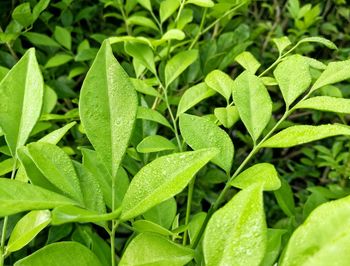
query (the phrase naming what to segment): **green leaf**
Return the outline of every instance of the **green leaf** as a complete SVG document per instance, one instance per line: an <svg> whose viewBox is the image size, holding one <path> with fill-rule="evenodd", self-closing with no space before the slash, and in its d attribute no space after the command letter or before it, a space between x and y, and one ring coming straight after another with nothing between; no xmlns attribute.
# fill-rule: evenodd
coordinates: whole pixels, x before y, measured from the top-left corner
<svg viewBox="0 0 350 266"><path fill-rule="evenodd" d="M42 114L49 113L53 110L57 102L57 99L58 97L55 91L50 87L46 85L45 84L44 89L43 103L42 110Z"/></svg>
<svg viewBox="0 0 350 266"><path fill-rule="evenodd" d="M48 6L50 2L50 0L41 0L34 6L33 11L33 21L34 21L39 17L40 13L42 13Z"/></svg>
<svg viewBox="0 0 350 266"><path fill-rule="evenodd" d="M198 6L205 7L209 8L214 6L214 2L210 0L189 0L185 3L188 4L193 4Z"/></svg>
<svg viewBox="0 0 350 266"><path fill-rule="evenodd" d="M183 137L186 142L192 149L196 150L206 148L216 148L221 152L211 160L211 161L229 173L231 168L234 154L234 147L230 138L225 131L221 129L216 125L212 122L207 119L196 116L185 114L180 115L180 131Z"/></svg>
<svg viewBox="0 0 350 266"><path fill-rule="evenodd" d="M51 244L46 246L42 248L30 255L18 261L13 265L18 266L42 266L53 265L53 263L59 263L60 266L85 266L89 265L98 266L102 266L102 265L95 254L82 244L75 242L70 242L60 242Z"/></svg>
<svg viewBox="0 0 350 266"><path fill-rule="evenodd" d="M273 43L274 42L278 49L280 55L282 55L283 51L290 45L291 45L291 42L287 36L282 36L284 37L276 38L272 39Z"/></svg>
<svg viewBox="0 0 350 266"><path fill-rule="evenodd" d="M185 38L185 34L182 30L176 29L171 29L164 33L164 34L161 39L163 41L174 40L183 40Z"/></svg>
<svg viewBox="0 0 350 266"><path fill-rule="evenodd" d="M137 106L137 94L129 78L114 56L110 45L108 41L104 41L83 83L80 95L79 109L82 124L90 141L112 177L115 177L121 161L128 145L136 116Z"/></svg>
<svg viewBox="0 0 350 266"><path fill-rule="evenodd" d="M37 143L32 143L27 146L30 156L36 165L51 184L55 186L66 195L74 199L78 202L83 203L83 198L79 183L79 180L75 172L75 170L71 160L67 154L61 149L55 145L47 143L41 142L35 142Z"/></svg>
<svg viewBox="0 0 350 266"><path fill-rule="evenodd" d="M223 207L214 213L208 224L204 235L203 244L203 250L205 262L207 266L222 265L240 265L244 266L249 265L259 265L264 256L266 247L266 226L263 205L262 188L261 184L256 184L241 191L237 194Z"/></svg>
<svg viewBox="0 0 350 266"><path fill-rule="evenodd" d="M239 114L236 106L229 106L225 107L214 108L214 113L216 117L223 126L227 128L231 128L239 119Z"/></svg>
<svg viewBox="0 0 350 266"><path fill-rule="evenodd" d="M9 239L6 249L7 252L13 252L19 250L30 242L38 234L51 222L51 216L50 211L46 210L40 210L38 211L32 211L27 214L20 219L17 223L12 232Z"/></svg>
<svg viewBox="0 0 350 266"><path fill-rule="evenodd" d="M41 112L43 97L43 80L40 69L35 57L35 49L29 49L13 68L9 71L5 78L0 83L0 126L4 132L6 141L13 157L16 155L16 149L24 145L38 120Z"/></svg>
<svg viewBox="0 0 350 266"><path fill-rule="evenodd" d="M141 214L160 203L172 197L182 191L198 171L211 159L219 152L215 149L205 149L192 152L177 153L158 158L142 168L132 180L122 203L122 211L121 220L128 220Z"/></svg>
<svg viewBox="0 0 350 266"><path fill-rule="evenodd" d="M174 243L166 238L162 236L156 234L150 233L142 233L135 237L130 243L126 249L118 266L156 265L159 266L181 266L185 265L192 260L194 255L194 251L190 249Z"/></svg>
<svg viewBox="0 0 350 266"><path fill-rule="evenodd" d="M266 163L260 163L252 166L244 171L235 178L230 184L235 187L242 189L248 188L250 186L254 184L260 184L263 186L263 190L267 191L278 190L281 186L281 182L278 176L278 174L275 168L272 164Z"/></svg>
<svg viewBox="0 0 350 266"><path fill-rule="evenodd" d="M278 229L272 229L268 228L267 231L267 247L264 259L260 265L261 266L269 266L274 265L275 262L280 252L282 241L282 237L286 232L286 230Z"/></svg>
<svg viewBox="0 0 350 266"><path fill-rule="evenodd" d="M56 26L54 32L54 37L57 41L59 43L64 47L68 49L69 50L71 50L71 44L72 42L71 37L71 33L65 28L58 26Z"/></svg>
<svg viewBox="0 0 350 266"><path fill-rule="evenodd" d="M212 89L224 96L227 101L228 102L234 88L234 83L230 76L223 72L219 70L214 70L208 74L205 79L205 83Z"/></svg>
<svg viewBox="0 0 350 266"><path fill-rule="evenodd" d="M70 61L74 59L73 58L71 55L64 53L59 53L55 55L48 60L45 65L45 68L49 68L61 66L61 65L65 64Z"/></svg>
<svg viewBox="0 0 350 266"><path fill-rule="evenodd" d="M0 176L2 176L6 174L11 172L13 168L14 162L15 162L13 158L9 158L7 159L6 159L0 162Z"/></svg>
<svg viewBox="0 0 350 266"><path fill-rule="evenodd" d="M53 192L47 190L39 187L18 181L5 178L0 178L0 217L6 216L17 213L30 210L45 209L50 209L58 206L75 204L77 203L70 199Z"/></svg>
<svg viewBox="0 0 350 266"><path fill-rule="evenodd" d="M215 95L216 92L210 88L204 83L200 83L196 85L191 87L185 91L180 100L177 110L177 118L180 114L184 113L191 108L203 100L212 96Z"/></svg>
<svg viewBox="0 0 350 266"><path fill-rule="evenodd" d="M339 113L346 114L350 114L350 99L346 99L334 97L326 96L316 96L318 97L314 97L310 98L298 103L294 108L297 109L311 109L323 111Z"/></svg>
<svg viewBox="0 0 350 266"><path fill-rule="evenodd" d="M33 44L36 45L49 46L59 48L60 46L58 43L46 35L40 33L32 32L27 32L22 34Z"/></svg>
<svg viewBox="0 0 350 266"><path fill-rule="evenodd" d="M137 0L137 2L145 8L150 11L152 11L152 7L151 2L150 0Z"/></svg>
<svg viewBox="0 0 350 266"><path fill-rule="evenodd" d="M132 15L134 16L131 16L127 19L127 23L130 25L137 25L147 27L153 29L157 31L159 30L156 24L150 19L146 17L142 16Z"/></svg>
<svg viewBox="0 0 350 266"><path fill-rule="evenodd" d="M328 48L333 49L337 49L337 47L334 43L327 39L320 37L306 37L308 38L304 38L298 42L298 45L302 43L313 42L319 43L324 45Z"/></svg>
<svg viewBox="0 0 350 266"><path fill-rule="evenodd" d="M139 106L137 110L137 119L143 119L153 121L172 129L172 127L166 118L160 113L152 109L147 108L145 107Z"/></svg>
<svg viewBox="0 0 350 266"><path fill-rule="evenodd" d="M158 91L152 87L146 84L146 82L142 80L138 79L131 78L130 80L131 80L133 84L135 89L139 92L144 94L156 97L162 98L162 97Z"/></svg>
<svg viewBox="0 0 350 266"><path fill-rule="evenodd" d="M307 90L311 83L311 76L309 70L309 65L303 57L299 55L294 55L285 60L279 64L274 71L274 75L277 81L281 91L284 99L287 106L289 106L303 93Z"/></svg>
<svg viewBox="0 0 350 266"><path fill-rule="evenodd" d="M144 213L143 216L145 219L151 221L160 225L165 228L170 228L173 222L176 215L177 209L177 204L175 198L171 198L155 206Z"/></svg>
<svg viewBox="0 0 350 266"><path fill-rule="evenodd" d="M239 63L243 68L247 70L253 74L255 74L261 65L251 53L249 52L244 51L235 58L235 61Z"/></svg>
<svg viewBox="0 0 350 266"><path fill-rule="evenodd" d="M198 55L198 50L190 50L186 51L183 51L177 54L168 61L165 67L165 84L167 88L180 74L181 74L197 59ZM169 0L172 2L176 2L178 0Z"/></svg>
<svg viewBox="0 0 350 266"><path fill-rule="evenodd" d="M350 135L350 127L344 125L338 124L328 124L326 125L313 126L309 125L300 125L292 126L279 132L265 141L262 145L262 147L281 148L285 148L294 146L318 140L329 137L340 135Z"/></svg>
<svg viewBox="0 0 350 266"><path fill-rule="evenodd" d="M295 230L289 242L280 266L297 266L302 265L315 266L338 265L347 265L350 260L350 234L348 229L350 225L350 196L345 198L323 204L312 212L303 224Z"/></svg>
<svg viewBox="0 0 350 266"><path fill-rule="evenodd" d="M178 9L180 5L180 1L178 0L165 0L160 3L159 15L160 13L160 19L162 23L168 18Z"/></svg>
<svg viewBox="0 0 350 266"><path fill-rule="evenodd" d="M154 55L152 49L146 44L134 42L125 42L125 50L129 55L138 60L147 68L154 74L156 73L156 69L154 61Z"/></svg>
<svg viewBox="0 0 350 266"><path fill-rule="evenodd" d="M163 151L168 150L173 150L177 148L173 143L164 137L157 135L153 135L145 138L138 144L136 148L138 152L143 153L147 153Z"/></svg>
<svg viewBox="0 0 350 266"><path fill-rule="evenodd" d="M154 223L150 221L144 220L138 220L134 222L133 221L132 227L133 225L134 230L138 232L139 233L156 233L161 235L175 237L175 238L178 237L176 234L163 227L158 224Z"/></svg>
<svg viewBox="0 0 350 266"><path fill-rule="evenodd" d="M238 76L234 82L234 91L233 89L234 100L238 110L241 119L246 127L254 142L257 140L268 123L271 117L272 109L272 103L269 95L267 90L259 78L245 70L241 75Z"/></svg>
<svg viewBox="0 0 350 266"><path fill-rule="evenodd" d="M314 91L324 86L340 82L346 80L350 78L350 60L344 60L346 61L333 62L329 63L326 68L319 77L313 85L310 91Z"/></svg>
<svg viewBox="0 0 350 266"><path fill-rule="evenodd" d="M27 2L19 5L13 10L12 14L12 18L15 20L24 27L28 27L33 21L32 13L31 12L30 3Z"/></svg>
<svg viewBox="0 0 350 266"><path fill-rule="evenodd" d="M75 121L63 126L63 127L53 131L48 134L37 141L39 142L43 142L52 144L56 145L64 136L71 128L77 124Z"/></svg>

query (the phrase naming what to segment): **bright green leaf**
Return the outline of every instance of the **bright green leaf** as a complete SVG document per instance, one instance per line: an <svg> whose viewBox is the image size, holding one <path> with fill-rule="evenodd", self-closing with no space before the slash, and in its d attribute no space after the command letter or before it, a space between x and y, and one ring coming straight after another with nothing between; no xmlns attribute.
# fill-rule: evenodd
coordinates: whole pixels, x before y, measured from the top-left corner
<svg viewBox="0 0 350 266"><path fill-rule="evenodd" d="M273 43L274 42L278 49L280 55L282 55L283 51L290 45L291 45L291 42L287 36L282 36L284 37L276 38L272 39Z"/></svg>
<svg viewBox="0 0 350 266"><path fill-rule="evenodd" d="M159 151L172 150L176 149L176 144L175 146L172 142L165 138L161 136L157 135L153 135L145 138L138 144L136 148L138 152L142 153L159 152Z"/></svg>
<svg viewBox="0 0 350 266"><path fill-rule="evenodd" d="M205 79L205 83L212 89L216 91L222 95L228 101L233 91L234 87L234 83L230 76L223 72L219 70L214 70L208 74Z"/></svg>
<svg viewBox="0 0 350 266"><path fill-rule="evenodd" d="M160 225L165 228L170 228L176 215L177 209L177 204L175 198L171 198L155 206L144 213L143 216L145 219L151 221Z"/></svg>
<svg viewBox="0 0 350 266"><path fill-rule="evenodd" d="M214 113L216 117L223 126L227 128L231 128L239 119L239 114L236 106L229 106L225 107L214 108Z"/></svg>
<svg viewBox="0 0 350 266"><path fill-rule="evenodd" d="M346 114L350 114L350 99L346 99L334 97L326 96L316 96L318 97L314 97L310 98L298 103L294 108L299 109L311 109L330 112L341 113Z"/></svg>
<svg viewBox="0 0 350 266"><path fill-rule="evenodd" d="M73 57L71 55L63 53L59 53L57 54L56 54L47 61L45 65L45 68L48 68L57 67L67 63L72 60L73 60Z"/></svg>
<svg viewBox="0 0 350 266"><path fill-rule="evenodd" d="M161 22L163 22L167 19L178 9L180 5L180 1L178 0L163 0L160 4L159 15L160 13L160 18Z"/></svg>
<svg viewBox="0 0 350 266"><path fill-rule="evenodd" d="M189 0L185 3L188 4L193 4L198 6L205 7L209 8L214 6L214 2L211 0Z"/></svg>
<svg viewBox="0 0 350 266"><path fill-rule="evenodd" d="M337 47L334 43L327 39L320 37L307 37L305 38L304 38L298 42L298 45L302 43L313 42L320 43L324 45L328 48L333 49L337 49Z"/></svg>
<svg viewBox="0 0 350 266"><path fill-rule="evenodd" d="M143 119L153 121L172 129L172 127L166 118L160 113L152 109L147 108L145 107L139 106L137 110L137 119Z"/></svg>
<svg viewBox="0 0 350 266"><path fill-rule="evenodd" d="M54 37L58 43L62 44L61 45L69 50L71 50L71 44L72 42L71 37L71 33L65 28L58 26L56 26L54 32Z"/></svg>
<svg viewBox="0 0 350 266"><path fill-rule="evenodd" d="M155 75L156 71L154 60L154 55L152 49L146 44L134 42L126 42L124 46L127 53L134 58L138 60Z"/></svg>
<svg viewBox="0 0 350 266"><path fill-rule="evenodd" d="M63 137L73 126L77 124L76 122L72 122L58 129L51 132L47 135L41 138L38 142L42 142L49 143L56 145Z"/></svg>
<svg viewBox="0 0 350 266"><path fill-rule="evenodd" d="M247 70L253 74L255 74L261 65L253 55L249 52L244 51L235 58L235 61L239 63L243 68Z"/></svg>

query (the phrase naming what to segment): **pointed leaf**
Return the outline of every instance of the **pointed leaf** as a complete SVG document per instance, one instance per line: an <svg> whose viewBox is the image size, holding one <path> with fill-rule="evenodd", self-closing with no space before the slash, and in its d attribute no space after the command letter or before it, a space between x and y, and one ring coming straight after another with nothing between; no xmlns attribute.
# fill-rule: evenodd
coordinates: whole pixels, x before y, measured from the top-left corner
<svg viewBox="0 0 350 266"><path fill-rule="evenodd" d="M158 158L141 169L132 180L122 203L122 211L121 220L128 220L141 214L158 204L172 197L182 191L198 171L211 159L219 152L215 149L203 149L198 151L190 152L177 153Z"/></svg>
<svg viewBox="0 0 350 266"><path fill-rule="evenodd" d="M56 145L63 137L73 126L77 124L75 121L74 121L58 129L51 132L47 135L41 138L38 142L42 142L49 143Z"/></svg>
<svg viewBox="0 0 350 266"><path fill-rule="evenodd" d="M310 98L298 103L294 108L299 109L311 109L323 111L339 113L346 114L350 114L350 99L346 99L334 97L326 96L316 96L318 97L314 97Z"/></svg>
<svg viewBox="0 0 350 266"><path fill-rule="evenodd" d="M253 74L255 74L261 65L253 55L249 52L244 51L235 58L235 61L239 63L243 68L247 70Z"/></svg>
<svg viewBox="0 0 350 266"><path fill-rule="evenodd" d="M266 246L266 225L263 207L262 188L261 184L257 184L240 191L236 196L223 207L214 213L208 224L204 235L203 244L203 250L205 262L207 266L222 265L235 265L239 266L254 265L258 266L264 257Z"/></svg>
<svg viewBox="0 0 350 266"><path fill-rule="evenodd" d="M156 71L154 60L154 55L152 49L146 44L134 42L126 42L124 48L125 46L125 51L134 58L138 60L155 75Z"/></svg>
<svg viewBox="0 0 350 266"><path fill-rule="evenodd" d="M285 36L278 38L274 38L273 41L277 47L280 55L281 55L286 48L290 45L291 45L291 42L287 36Z"/></svg>
<svg viewBox="0 0 350 266"><path fill-rule="evenodd" d="M153 135L145 138L138 144L136 148L138 152L143 153L157 152L162 151L169 150L173 150L177 148L175 144L174 144L169 140L161 136L157 135Z"/></svg>
<svg viewBox="0 0 350 266"><path fill-rule="evenodd" d="M269 121L271 117L272 109L272 102L267 90L259 78L245 70L241 75L238 76L234 82L234 100L238 110L241 119L246 127L254 142L258 139L264 129Z"/></svg>
<svg viewBox="0 0 350 266"><path fill-rule="evenodd" d="M111 47L108 41L104 41L83 83L80 96L80 111L81 121L88 137L100 157L106 166L112 177L116 176L120 163L128 145L136 116L137 106L137 97L136 92L129 78L123 69L114 57Z"/></svg>
<svg viewBox="0 0 350 266"><path fill-rule="evenodd" d="M161 22L163 22L173 14L177 9L180 5L180 1L178 0L165 0L160 3L160 7L159 12Z"/></svg>
<svg viewBox="0 0 350 266"><path fill-rule="evenodd" d="M225 131L221 129L216 125L212 122L207 119L196 116L185 114L180 115L180 129L182 136L186 142L192 149L196 150L206 148L216 148L220 150L220 153L211 160L214 163L229 173L231 168L234 154L234 147L232 142L230 138Z"/></svg>
<svg viewBox="0 0 350 266"><path fill-rule="evenodd" d="M43 99L43 79L37 62L35 56L35 49L29 49L25 54L11 70L7 74L0 83L0 126L4 132L6 141L10 149L12 156L14 157L16 153L16 149L24 145L39 118L41 111Z"/></svg>
<svg viewBox="0 0 350 266"><path fill-rule="evenodd" d="M274 75L277 81L287 106L293 103L301 94L307 90L311 83L311 76L309 70L309 65L303 57L299 55L294 55L285 60L279 64L274 71Z"/></svg>
<svg viewBox="0 0 350 266"><path fill-rule="evenodd" d="M30 255L18 261L13 265L18 266L45 266L49 265L58 264L61 266L85 266L89 265L98 266L102 266L96 255L90 250L82 244L75 242L58 242L46 246L42 248Z"/></svg>
<svg viewBox="0 0 350 266"><path fill-rule="evenodd" d="M285 148L294 146L314 141L333 136L342 135L350 135L350 127L344 125L338 124L329 124L325 125L314 126L308 125L302 125L292 126L279 132L270 138L265 141L262 145L262 147L281 148Z"/></svg>
<svg viewBox="0 0 350 266"><path fill-rule="evenodd" d="M152 109L140 106L137 109L137 119L143 119L153 121L172 129L172 127L166 118L160 113Z"/></svg>
<svg viewBox="0 0 350 266"><path fill-rule="evenodd" d="M194 255L194 251L190 249L174 243L166 238L162 236L152 233L142 233L134 238L130 243L126 249L120 261L119 266L139 266L143 265L172 266L181 266L185 265L192 260Z"/></svg>
<svg viewBox="0 0 350 266"><path fill-rule="evenodd" d="M331 49L337 49L337 47L334 43L327 39L320 37L308 37L299 41L298 44L309 42L313 42L320 43Z"/></svg>
<svg viewBox="0 0 350 266"><path fill-rule="evenodd" d="M231 128L239 119L239 114L236 106L229 106L225 107L214 108L214 113L216 117L223 126L227 128Z"/></svg>
<svg viewBox="0 0 350 266"><path fill-rule="evenodd" d="M208 74L205 79L205 83L212 89L216 91L222 95L228 101L231 96L234 87L234 83L230 76L223 72L219 70L214 70Z"/></svg>

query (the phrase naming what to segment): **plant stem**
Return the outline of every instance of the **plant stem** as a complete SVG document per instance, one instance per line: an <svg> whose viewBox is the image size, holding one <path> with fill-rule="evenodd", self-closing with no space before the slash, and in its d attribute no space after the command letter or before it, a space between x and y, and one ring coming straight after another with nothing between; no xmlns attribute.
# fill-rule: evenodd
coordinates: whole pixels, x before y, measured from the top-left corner
<svg viewBox="0 0 350 266"><path fill-rule="evenodd" d="M127 17L127 16L124 10L123 5L120 0L118 0L118 5L122 15L125 25L127 34L130 35L131 35L130 29L128 24Z"/></svg>
<svg viewBox="0 0 350 266"><path fill-rule="evenodd" d="M7 215L4 219L3 223L1 239L0 246L0 266L3 266L6 254L5 251L5 246L7 227L8 221L8 217ZM17 159L14 159L14 161L11 176L11 180L13 180L14 179L17 166Z"/></svg>
<svg viewBox="0 0 350 266"><path fill-rule="evenodd" d="M187 204L186 208L185 225L187 226L189 222L191 211L191 207L193 194L195 182L195 177L193 177L188 186ZM188 233L188 230L185 230L184 232L183 241L183 245L186 245Z"/></svg>
<svg viewBox="0 0 350 266"><path fill-rule="evenodd" d="M203 28L206 16L207 10L207 8L205 8L203 12L203 13L199 29L198 28L198 32L190 45L188 50L191 50L195 44L198 40L202 33L201 33Z"/></svg>
<svg viewBox="0 0 350 266"><path fill-rule="evenodd" d="M111 262L112 266L114 266L116 265L115 254L115 234L117 229L119 225L119 221L112 220L112 228L110 236L111 246Z"/></svg>
<svg viewBox="0 0 350 266"><path fill-rule="evenodd" d="M180 17L182 11L185 4L185 0L181 0L180 8L179 9L177 15L175 19L175 23L177 26L177 23Z"/></svg>

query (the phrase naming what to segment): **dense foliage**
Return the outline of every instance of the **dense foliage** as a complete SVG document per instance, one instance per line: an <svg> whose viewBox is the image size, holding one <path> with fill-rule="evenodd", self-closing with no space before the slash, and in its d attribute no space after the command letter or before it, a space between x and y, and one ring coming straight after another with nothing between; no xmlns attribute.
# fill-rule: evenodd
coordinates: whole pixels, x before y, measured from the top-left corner
<svg viewBox="0 0 350 266"><path fill-rule="evenodd" d="M350 167L349 136L350 92L348 88L350 76L349 46L350 32L350 9L345 0L312 1L184 0L123 0L74 1L73 0L0 1L0 235L0 265L118 265L253 265L269 266L332 265L350 265L350 195L349 183Z"/></svg>

